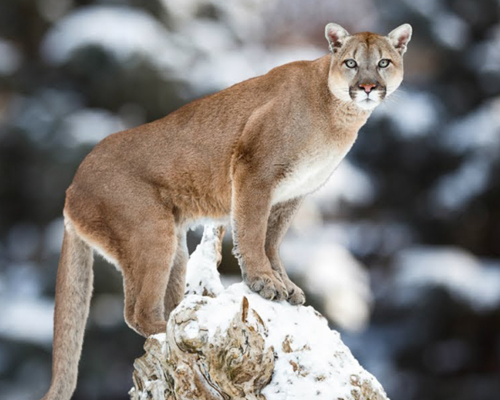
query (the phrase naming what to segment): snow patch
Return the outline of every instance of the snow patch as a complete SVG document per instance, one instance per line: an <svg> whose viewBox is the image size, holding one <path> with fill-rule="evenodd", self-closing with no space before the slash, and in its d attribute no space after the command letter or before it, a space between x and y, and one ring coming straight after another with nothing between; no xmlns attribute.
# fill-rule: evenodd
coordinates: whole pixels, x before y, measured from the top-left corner
<svg viewBox="0 0 500 400"><path fill-rule="evenodd" d="M287 269L303 283L304 289L313 294L317 301L322 302L327 317L344 329L352 331L358 331L364 328L369 320L372 298L369 275L364 266L352 256L348 250L337 244L334 237L337 233L322 229L318 235L305 237L291 236L287 237L281 247L281 253Z"/></svg>
<svg viewBox="0 0 500 400"><path fill-rule="evenodd" d="M358 206L370 204L374 197L376 188L373 181L367 173L356 166L348 160L344 159L326 183L318 191L307 197L304 201L310 201L317 205L322 213L331 213L338 210L342 202Z"/></svg>
<svg viewBox="0 0 500 400"><path fill-rule="evenodd" d="M275 354L275 368L272 380L262 393L269 400L295 400L309 398L323 399L342 398L348 399L357 398L352 392L358 390L356 385L367 382L379 393L385 395L383 389L373 376L364 370L354 358L347 347L341 342L339 333L329 329L327 320L311 307L293 306L286 302L275 302L264 299L252 291L243 283L237 283L218 293L217 297L204 297L196 294L188 295L174 312L170 322L175 314L195 309L197 322L188 323L188 336L196 336L200 330L207 332L208 340L226 331L234 316L241 308L244 296L248 299L249 307L257 312L265 326L265 338L266 348L273 347ZM207 277L207 285L213 287L216 276L217 255L214 250L217 246L216 235L209 233L188 263L188 270L192 270L187 280L189 287L196 286ZM205 227L210 233L216 227ZM203 271L209 269L213 271Z"/></svg>
<svg viewBox="0 0 500 400"><path fill-rule="evenodd" d="M216 264L219 256L221 244L218 234L218 225L206 225L201 242L196 249L191 255L188 263L186 277L186 294L191 295L207 295L216 296L220 294L224 289L220 279L220 275L217 268L213 268L214 259Z"/></svg>
<svg viewBox="0 0 500 400"><path fill-rule="evenodd" d="M395 259L394 266L396 270L395 283L397 290L397 296L403 304L413 304L423 298L421 291L431 287L439 287L445 289L455 298L468 304L478 312L486 312L500 306L500 270L497 265L490 265L481 262L471 254L461 249L453 247L415 247L401 251Z"/></svg>
<svg viewBox="0 0 500 400"><path fill-rule="evenodd" d="M394 130L399 133L402 137L407 139L425 136L436 126L441 118L440 113L443 109L441 102L436 98L428 93L414 91L412 90L399 90L387 99L374 113L373 117L376 119L383 117L388 119L394 127Z"/></svg>
<svg viewBox="0 0 500 400"><path fill-rule="evenodd" d="M499 70L498 65L500 65L500 24L497 24L492 28L488 34L488 39L481 43L475 46L471 53L470 62L472 68L483 73L491 73L498 74Z"/></svg>
<svg viewBox="0 0 500 400"><path fill-rule="evenodd" d="M482 105L468 115L453 122L449 126L438 138L438 143L447 150L457 154L462 154L473 151L479 151L491 157L496 157L500 146L500 97L497 97Z"/></svg>
<svg viewBox="0 0 500 400"><path fill-rule="evenodd" d="M96 144L106 137L111 134L125 129L125 126L121 119L109 111L102 109L82 109L71 114L64 118L62 126L59 131L59 134L64 137L67 146L72 147L84 144Z"/></svg>
<svg viewBox="0 0 500 400"><path fill-rule="evenodd" d="M431 198L436 205L446 211L458 211L467 206L469 202L481 194L487 189L490 178L490 162L480 157L474 157L467 160L455 171L439 178L435 186L431 192ZM434 211L439 214L439 208Z"/></svg>
<svg viewBox="0 0 500 400"><path fill-rule="evenodd" d="M179 30L189 26L194 21L202 21L211 22L215 20L219 25L226 25L230 30L232 34L236 36L239 42L259 42L262 38L264 15L278 0L249 0L234 2L230 2L223 0L162 0L163 5L169 16L172 24ZM199 33L195 30L189 30L189 36L199 37Z"/></svg>
<svg viewBox="0 0 500 400"><path fill-rule="evenodd" d="M446 46L456 50L462 49L467 45L469 37L469 29L467 24L463 19L452 13L448 12L439 12L433 19L433 24L432 28L439 41Z"/></svg>
<svg viewBox="0 0 500 400"><path fill-rule="evenodd" d="M48 346L52 343L53 325L53 317L54 301L41 298L10 298L10 296L2 296L0 299L2 306L2 312L0 320L0 336L17 341L24 341Z"/></svg>
<svg viewBox="0 0 500 400"><path fill-rule="evenodd" d="M74 51L87 46L99 46L110 52L122 62L130 61L135 57L143 57L159 68L171 68L175 66L184 65L187 55L173 44L165 28L154 18L142 10L129 7L97 5L79 8L58 22L48 33L45 37L42 44L42 54L47 61L54 64L60 64L68 61Z"/></svg>

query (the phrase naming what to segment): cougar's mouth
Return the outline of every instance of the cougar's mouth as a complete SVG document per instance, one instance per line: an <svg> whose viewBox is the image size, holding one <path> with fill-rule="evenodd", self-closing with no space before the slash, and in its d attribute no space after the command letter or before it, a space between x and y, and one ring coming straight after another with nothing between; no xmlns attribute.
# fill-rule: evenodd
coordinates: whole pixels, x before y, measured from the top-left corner
<svg viewBox="0 0 500 400"><path fill-rule="evenodd" d="M350 89L350 97L360 108L365 109L373 109L383 101L386 96L386 92L385 88L380 88L367 92L354 87Z"/></svg>

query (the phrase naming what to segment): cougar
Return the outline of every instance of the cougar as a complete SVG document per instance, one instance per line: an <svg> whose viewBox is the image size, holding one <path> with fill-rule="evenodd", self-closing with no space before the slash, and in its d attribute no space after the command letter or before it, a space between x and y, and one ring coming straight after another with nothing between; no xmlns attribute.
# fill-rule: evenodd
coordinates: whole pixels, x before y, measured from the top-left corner
<svg viewBox="0 0 500 400"><path fill-rule="evenodd" d="M235 254L241 267L243 279L252 290L269 300L286 300L292 304L301 304L305 302L304 292L289 279L279 256L279 246L303 197L323 185L349 150L373 109L398 88L403 78L403 57L412 33L411 25L404 24L385 36L367 32L351 35L339 25L330 22L324 29L331 53L313 61L298 61L275 68L264 75L250 79L188 104L159 120L111 135L98 144L83 161L66 193L64 212L65 229L57 276L54 327L52 381L44 400L69 400L76 386L77 372L92 290L93 272L93 250L101 254L123 272L125 299L124 315L128 325L142 336L165 332L168 315L183 298L187 258L186 230L202 218L231 223Z"/></svg>

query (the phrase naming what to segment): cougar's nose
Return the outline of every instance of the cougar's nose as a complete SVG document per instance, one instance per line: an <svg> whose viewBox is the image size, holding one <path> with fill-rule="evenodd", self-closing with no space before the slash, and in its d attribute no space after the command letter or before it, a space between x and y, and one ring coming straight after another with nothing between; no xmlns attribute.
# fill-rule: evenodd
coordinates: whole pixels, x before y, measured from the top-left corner
<svg viewBox="0 0 500 400"><path fill-rule="evenodd" d="M363 83L359 84L359 87L365 91L366 93L370 93L371 91L377 87L377 85L373 83Z"/></svg>

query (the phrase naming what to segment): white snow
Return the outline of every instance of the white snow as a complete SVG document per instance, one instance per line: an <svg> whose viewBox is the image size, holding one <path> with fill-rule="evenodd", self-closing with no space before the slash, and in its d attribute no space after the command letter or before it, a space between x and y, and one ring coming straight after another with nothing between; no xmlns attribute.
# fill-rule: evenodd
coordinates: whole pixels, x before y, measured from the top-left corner
<svg viewBox="0 0 500 400"><path fill-rule="evenodd" d="M187 338L192 339L196 338L198 335L200 330L199 328L199 324L195 321L191 321L190 323L185 326L185 330L186 336Z"/></svg>
<svg viewBox="0 0 500 400"><path fill-rule="evenodd" d="M250 61L257 59L266 59L266 54L259 48L241 48L237 50L229 50L217 52L211 52L202 56L203 62L195 62L190 68L185 70L185 75L193 89L198 93L204 93L219 90L268 71L263 68L261 63L257 63Z"/></svg>
<svg viewBox="0 0 500 400"><path fill-rule="evenodd" d="M381 117L385 117L393 124L395 132L404 138L409 138L425 136L435 127L441 118L439 114L443 109L441 102L435 97L428 93L405 89L400 89L395 93L387 98L374 113L372 119L377 119Z"/></svg>
<svg viewBox="0 0 500 400"><path fill-rule="evenodd" d="M52 340L53 300L41 297L42 288L41 271L34 263L28 262L10 263L4 272L0 272L0 337L8 338L12 340L30 342L49 346Z"/></svg>
<svg viewBox="0 0 500 400"><path fill-rule="evenodd" d="M42 291L42 280L41 278L42 272L38 266L35 263L28 261L9 263L6 269L0 276L3 276L5 283L2 294L7 298L11 297L13 301L17 301L17 299L33 299L39 297Z"/></svg>
<svg viewBox="0 0 500 400"><path fill-rule="evenodd" d="M276 2L276 0L250 0L231 2L223 0L162 0L163 5L168 13L171 23L175 25L176 30L188 29L190 37L199 39L199 33L195 30L190 29L192 21L199 20L211 21L207 18L202 18L201 14L205 11L210 9L216 13L216 22L220 25L226 25L237 38L241 42L257 42L262 38L263 24L265 14Z"/></svg>
<svg viewBox="0 0 500 400"><path fill-rule="evenodd" d="M0 336L17 341L25 341L50 346L52 340L53 326L52 326L54 303L52 300L41 298L23 298L19 296L12 298L11 296L3 295L0 300L2 310L0 320Z"/></svg>
<svg viewBox="0 0 500 400"><path fill-rule="evenodd" d="M352 331L360 331L368 324L370 315L372 298L369 275L365 267L350 254L346 249L339 245L331 243L330 246L324 246L312 257L310 265L312 269L304 274L305 287L309 292L322 294L325 313L342 328Z"/></svg>
<svg viewBox="0 0 500 400"><path fill-rule="evenodd" d="M435 185L431 190L431 198L436 207L434 211L437 215L443 211L447 212L460 211L469 204L469 202L486 190L490 181L490 173L491 165L489 160L479 156L476 156L464 161L458 169L450 173L439 178Z"/></svg>
<svg viewBox="0 0 500 400"><path fill-rule="evenodd" d="M327 317L344 329L352 331L358 331L364 328L369 320L372 298L369 275L364 266L358 261L343 247L336 243L335 239L331 239L336 233L320 229L317 235L307 236L291 236L287 237L281 247L281 254L288 271L298 278L308 292L313 293L317 301L322 302Z"/></svg>
<svg viewBox="0 0 500 400"><path fill-rule="evenodd" d="M412 304L419 301L422 297L421 291L431 287L440 287L446 290L455 298L470 305L474 309L479 312L483 312L497 308L500 304L500 269L496 266L481 262L471 254L459 248L453 247L413 247L400 252L394 262L396 295L403 304Z"/></svg>
<svg viewBox="0 0 500 400"><path fill-rule="evenodd" d="M471 53L470 61L471 67L484 73L489 72L498 74L499 70L497 65L500 65L500 24L496 24L488 33L488 38L483 42L475 46ZM488 79L483 83L488 86Z"/></svg>
<svg viewBox="0 0 500 400"><path fill-rule="evenodd" d="M192 75L190 75L189 80L193 86L200 85L200 89L217 86L218 89L223 88L250 78L267 73L270 70L285 63L300 60L313 60L325 54L317 48L303 48L299 47L291 48L278 48L268 51L258 46L250 45L234 51L229 51L222 53L213 54L208 58L207 63L198 64L199 70L194 69ZM259 60L258 64L255 60Z"/></svg>
<svg viewBox="0 0 500 400"><path fill-rule="evenodd" d="M339 217L343 211L341 206L361 206L369 204L373 200L376 190L376 184L374 179L365 171L352 164L348 159L344 159L325 184L316 191L305 197L304 201L295 215L292 222L292 230L298 233L314 234L317 231L322 229L325 216Z"/></svg>
<svg viewBox="0 0 500 400"><path fill-rule="evenodd" d="M302 59L314 59L325 54L325 51L310 46L278 47L267 49L262 46L263 12L269 8L269 2L255 0L242 2L208 1L203 0L185 1L174 0L163 2L169 17L169 29L142 10L123 6L101 5L82 7L59 20L43 39L42 54L49 63L60 64L68 61L76 50L89 46L98 46L116 57L119 61L132 66L143 59L169 78L173 76L187 83L189 89L186 95L190 97L221 89L246 79L265 73L272 68L287 62ZM222 19L216 21L206 18L200 18L197 14L202 7L214 6Z"/></svg>
<svg viewBox="0 0 500 400"><path fill-rule="evenodd" d="M453 154L466 156L459 167L440 178L431 191L431 198L437 205L436 214L445 211L457 211L468 205L469 202L486 190L491 176L494 172L492 168L493 163L499 158L500 150L500 96L481 105L473 112L462 118L458 119L451 123L437 139L437 144Z"/></svg>
<svg viewBox="0 0 500 400"><path fill-rule="evenodd" d="M177 34L192 42L189 43L199 51L205 54L218 54L230 50L235 50L235 44L232 33L226 25L214 21L203 19L194 19L179 27Z"/></svg>
<svg viewBox="0 0 500 400"><path fill-rule="evenodd" d="M437 13L432 20L432 29L440 42L446 46L455 49L462 49L467 45L469 37L469 29L467 23L460 17L453 13L442 11L444 12Z"/></svg>
<svg viewBox="0 0 500 400"><path fill-rule="evenodd" d="M500 97L496 97L480 106L474 111L459 119L451 123L445 130L442 135L438 136L438 143L448 150L456 154L461 154L473 151L479 151L485 155L492 157L496 157L500 146Z"/></svg>
<svg viewBox="0 0 500 400"><path fill-rule="evenodd" d="M443 6L443 2L434 0L404 0L410 8L421 14L430 20L432 31L436 39L444 45L454 49L461 49L465 47L469 38L469 28L467 23L460 17Z"/></svg>
<svg viewBox="0 0 500 400"><path fill-rule="evenodd" d="M348 159L344 159L325 184L318 191L307 197L304 201L310 201L317 205L322 213L332 213L338 210L342 202L358 206L369 204L373 200L376 188L373 179L364 171L350 162Z"/></svg>
<svg viewBox="0 0 500 400"><path fill-rule="evenodd" d="M184 65L188 55L180 50L173 44L165 28L153 17L142 10L129 7L117 6L98 5L94 6L81 7L56 23L43 40L42 47L42 54L48 62L56 64L63 63L69 59L73 51L86 46L95 45L102 47L116 56L121 62L131 62L134 58L141 57L148 60L159 68L171 68Z"/></svg>
<svg viewBox="0 0 500 400"><path fill-rule="evenodd" d="M81 97L78 93L64 90L43 89L38 91L29 97L18 95L15 96L9 106L8 113L13 116L16 126L28 133L30 140L34 140L39 148L46 148L56 145L57 141L53 140L53 136L54 126L58 124L59 119L81 108L82 104Z"/></svg>
<svg viewBox="0 0 500 400"><path fill-rule="evenodd" d="M323 399L340 398L349 398L351 388L348 384L351 375L370 380L375 385L375 379L363 370L359 364L352 356L349 350L341 341L338 333L329 329L327 320L320 316L312 307L292 306L285 302L271 302L254 293L243 282L231 286L197 312L199 324L208 330L211 338L219 330L224 331L231 321L231 317L240 309L243 296L247 297L250 307L256 311L265 323L269 334L266 338L266 347L273 346L276 355L273 379L263 392L268 400L289 400L311 398ZM283 343L287 338L291 338L292 353L283 352ZM293 371L293 363L301 366L302 375Z"/></svg>
<svg viewBox="0 0 500 400"><path fill-rule="evenodd" d="M186 277L186 294L203 295L207 292L215 296L221 293L224 289L220 279L220 275L217 268L213 268L213 261L217 260L218 254L219 239L216 232L217 225L206 225L201 242L196 249L191 255L189 260Z"/></svg>
<svg viewBox="0 0 500 400"><path fill-rule="evenodd" d="M62 125L58 132L64 139L64 143L69 147L84 144L96 144L110 134L126 129L125 125L120 118L107 110L101 109L82 109L70 114L64 118Z"/></svg>
<svg viewBox="0 0 500 400"><path fill-rule="evenodd" d="M441 8L440 2L435 0L404 0L405 3L412 9L427 17L431 15L435 15Z"/></svg>
<svg viewBox="0 0 500 400"><path fill-rule="evenodd" d="M254 309L262 319L268 332L265 338L266 348L273 347L275 352L275 368L272 380L263 392L268 400L300 400L312 398L329 400L340 398L351 399L353 396L349 382L358 381L367 381L384 393L379 383L359 365L348 349L341 341L338 333L329 329L327 321L311 307L293 306L285 302L275 302L264 299L252 291L243 283L237 283L222 291L214 298L204 297L206 304L202 305L196 313L198 323L189 325L189 335L196 335L199 330L207 331L209 338L227 329L234 315L240 310L243 297L248 299L250 308ZM203 272L204 269L216 270L216 238L213 234L211 239L207 239L198 248L188 264L188 268L209 277L208 284L213 286L214 272ZM174 312L195 306L200 300L200 295L188 295ZM190 287L198 284L200 277L191 274L188 279ZM285 341L289 342L292 351L288 352L283 349ZM300 372L294 371L294 364L300 368ZM196 265L202 261L203 265Z"/></svg>

